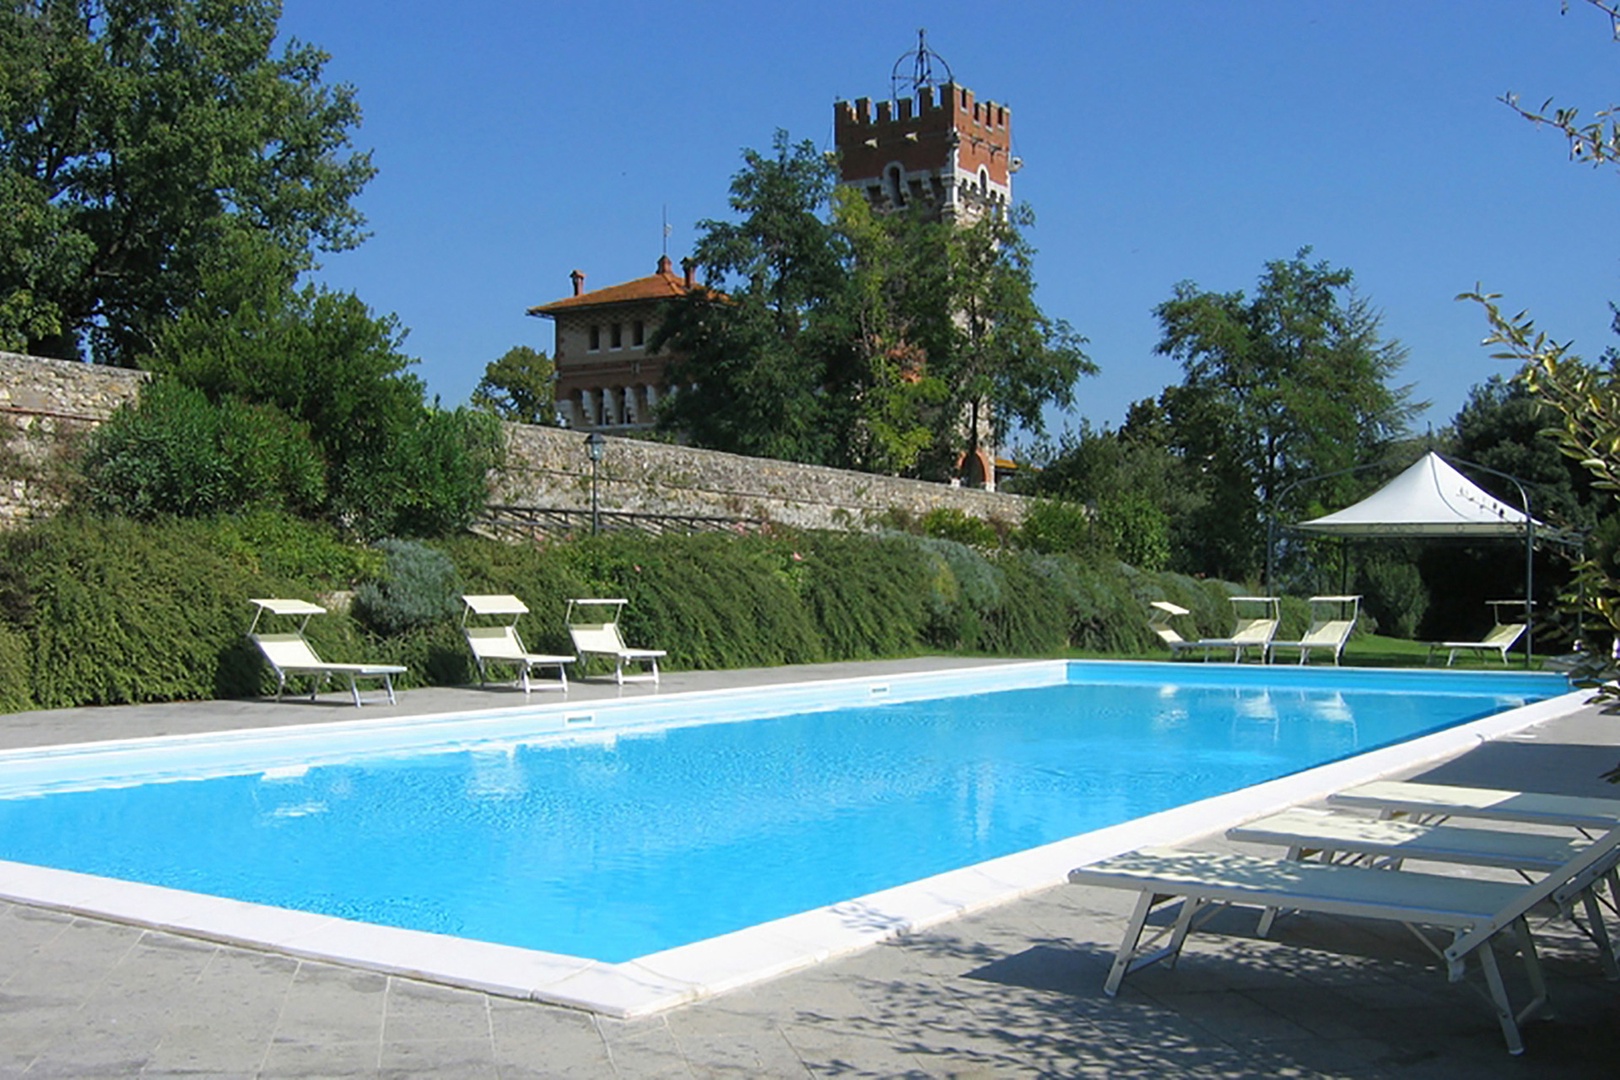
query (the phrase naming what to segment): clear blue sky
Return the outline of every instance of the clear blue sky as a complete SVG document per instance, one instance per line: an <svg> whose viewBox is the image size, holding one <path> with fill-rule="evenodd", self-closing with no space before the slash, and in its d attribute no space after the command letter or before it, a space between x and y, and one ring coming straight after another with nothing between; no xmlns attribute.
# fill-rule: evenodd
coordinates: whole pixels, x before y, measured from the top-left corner
<svg viewBox="0 0 1620 1080"><path fill-rule="evenodd" d="M1012 108L1017 198L1035 207L1039 302L1085 335L1102 374L1080 381L1074 413L1051 416L1052 426L1119 426L1129 404L1180 380L1179 366L1153 352L1159 332L1151 311L1183 279L1215 291L1251 289L1264 264L1310 244L1317 257L1354 270L1358 290L1383 312L1385 332L1411 348L1404 378L1432 406L1417 426L1449 423L1473 385L1507 368L1478 345L1486 327L1478 310L1452 298L1479 282L1590 358L1611 344L1609 300L1620 299L1620 264L1610 230L1620 203L1620 175L1569 162L1561 136L1520 119L1494 99L1508 90L1593 111L1620 100L1620 50L1600 12L1576 0L1562 16L1559 0L1298 0L985 3L586 2L287 0L282 31L332 53L326 80L355 84L366 118L355 139L381 170L360 201L374 236L357 251L326 257L320 279L402 319L419 372L447 406L463 402L489 362L517 343L551 350L551 326L524 309L569 294L569 271L583 269L592 289L653 272L666 205L674 259L690 251L699 219L727 216L727 186L745 147L767 148L777 127L830 148L835 100L888 95L890 70L924 28L963 86Z"/></svg>

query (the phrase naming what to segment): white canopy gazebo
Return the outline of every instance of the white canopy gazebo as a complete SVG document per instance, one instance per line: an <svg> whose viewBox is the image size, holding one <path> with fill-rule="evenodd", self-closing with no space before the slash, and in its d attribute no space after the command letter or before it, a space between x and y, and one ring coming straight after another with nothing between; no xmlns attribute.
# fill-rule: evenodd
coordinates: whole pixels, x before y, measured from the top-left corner
<svg viewBox="0 0 1620 1080"><path fill-rule="evenodd" d="M1512 507L1476 485L1437 453L1431 451L1371 495L1349 507L1290 527L1301 532L1350 538L1446 538L1509 539L1523 537L1525 545L1525 622L1529 627L1533 590L1533 549L1536 530L1554 531L1529 514L1529 499L1518 479L1486 469L1513 482L1519 489L1524 509ZM1527 630L1526 657L1530 655L1531 641Z"/></svg>

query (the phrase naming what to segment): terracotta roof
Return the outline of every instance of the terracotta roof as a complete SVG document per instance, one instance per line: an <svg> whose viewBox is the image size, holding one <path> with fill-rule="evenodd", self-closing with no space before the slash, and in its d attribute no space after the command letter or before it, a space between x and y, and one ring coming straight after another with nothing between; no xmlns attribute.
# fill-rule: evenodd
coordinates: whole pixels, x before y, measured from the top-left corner
<svg viewBox="0 0 1620 1080"><path fill-rule="evenodd" d="M683 296L690 290L683 277L672 272L672 263L666 255L659 258L657 270L653 275L564 298L560 300L528 309L529 315L550 315L571 310L637 301L674 299Z"/></svg>

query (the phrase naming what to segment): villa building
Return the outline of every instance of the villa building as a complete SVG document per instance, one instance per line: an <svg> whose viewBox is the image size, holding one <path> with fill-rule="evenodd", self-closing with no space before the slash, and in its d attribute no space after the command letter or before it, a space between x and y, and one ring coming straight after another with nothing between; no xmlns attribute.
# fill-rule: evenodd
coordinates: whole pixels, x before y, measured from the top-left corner
<svg viewBox="0 0 1620 1080"><path fill-rule="evenodd" d="M662 304L681 297L694 288L692 264L688 263L679 277L673 272L670 258L661 255L653 275L588 292L584 290L585 274L576 268L571 274L572 296L528 309L528 314L555 320L556 410L565 424L580 429L622 434L652 428L655 408L666 386L665 372L671 356L648 348L662 316Z"/></svg>

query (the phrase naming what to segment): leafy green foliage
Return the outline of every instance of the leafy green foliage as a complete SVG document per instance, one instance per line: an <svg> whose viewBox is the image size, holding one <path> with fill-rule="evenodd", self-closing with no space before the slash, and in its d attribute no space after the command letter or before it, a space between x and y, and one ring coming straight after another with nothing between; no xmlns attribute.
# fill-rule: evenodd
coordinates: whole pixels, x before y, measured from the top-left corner
<svg viewBox="0 0 1620 1080"><path fill-rule="evenodd" d="M0 622L0 713L16 712L29 708L31 704L31 675L28 638L21 632Z"/></svg>
<svg viewBox="0 0 1620 1080"><path fill-rule="evenodd" d="M871 537L828 533L815 535L804 556L807 568L804 599L822 633L830 659L860 659L904 655L915 650L926 615L925 599L928 594L928 567L916 555L911 538L892 536Z"/></svg>
<svg viewBox="0 0 1620 1080"><path fill-rule="evenodd" d="M1411 561L1390 555L1370 555L1363 560L1356 586L1364 596L1363 607L1379 629L1386 634L1404 638L1415 637L1429 605L1429 594L1419 570Z"/></svg>
<svg viewBox="0 0 1620 1080"><path fill-rule="evenodd" d="M375 578L383 572L385 556L379 549L345 543L332 526L270 511L254 511L215 519L210 535L212 548L254 573L305 583L310 588L325 590L347 590L366 578Z"/></svg>
<svg viewBox="0 0 1620 1080"><path fill-rule="evenodd" d="M83 464L86 484L84 503L94 511L150 519L157 515L206 516L251 507L307 511L319 505L324 497L324 465L305 428L272 407L247 404L231 396L213 404L200 391L170 379L160 379L143 386L138 402L121 408L92 434Z"/></svg>
<svg viewBox="0 0 1620 1080"><path fill-rule="evenodd" d="M471 394L470 403L473 408L489 413L503 420L534 425L556 425L555 388L555 365L546 354L524 345L514 347L486 366L483 376Z"/></svg>
<svg viewBox="0 0 1620 1080"><path fill-rule="evenodd" d="M1409 389L1387 385L1405 361L1405 347L1381 337L1379 315L1351 291L1352 272L1308 261L1308 247L1289 260L1268 262L1252 299L1239 292L1221 294L1203 291L1189 281L1177 285L1174 296L1154 309L1163 333L1156 350L1181 362L1185 381L1160 397L1171 447L1187 460L1200 463L1199 484L1205 500L1192 534L1205 539L1199 570L1235 579L1253 576L1263 561L1265 511L1288 518L1297 514L1309 498L1334 500L1333 483L1302 491L1299 482L1374 461L1384 445L1401 434L1420 404L1408 402Z"/></svg>
<svg viewBox="0 0 1620 1080"><path fill-rule="evenodd" d="M746 454L877 471L948 475L964 447L976 450L982 429L1001 431L1017 423L1040 433L1046 404L1068 405L1077 376L1095 371L1072 328L1043 314L1033 299L1032 249L1020 232L1033 221L1026 210L989 214L966 226L935 219L926 207L877 215L858 192L836 191L836 166L808 142L794 145L779 131L770 156L748 150L730 191L739 222L703 221L695 255L713 289L694 290L671 308L653 344L679 353L669 381L696 389L666 400L660 411L660 427L684 432L698 445Z"/></svg>
<svg viewBox="0 0 1620 1080"><path fill-rule="evenodd" d="M487 472L498 461L501 444L498 420L469 409L446 411L423 404L424 384L407 369L415 362L400 351L404 335L393 316L375 316L356 296L310 287L297 291L260 244L245 236L233 250L238 258L206 267L207 294L162 334L151 366L219 401L235 398L274 407L305 424L326 461L326 496L321 511L365 538L393 535L442 536L464 527L484 505Z"/></svg>
<svg viewBox="0 0 1620 1080"><path fill-rule="evenodd" d="M1109 538L1113 553L1122 562L1147 570L1162 570L1169 564L1171 554L1170 539L1170 518L1164 509L1141 492L1125 489L1098 500L1097 506L1097 526Z"/></svg>
<svg viewBox="0 0 1620 1080"><path fill-rule="evenodd" d="M386 539L377 544L384 556L384 564L378 576L361 584L354 596L352 614L364 625L381 636L397 635L454 618L459 613L458 594L458 577L455 566L447 555L418 541Z"/></svg>
<svg viewBox="0 0 1620 1080"><path fill-rule="evenodd" d="M39 0L0 6L0 332L0 337L34 354L76 358L88 336L96 359L132 367L164 327L198 297L202 266L242 231L262 237L291 271L309 268L313 250L340 250L358 243L362 218L350 203L374 173L368 155L347 152L349 134L360 118L351 87L321 84L325 54L294 41L272 57L281 5L272 0Z"/></svg>
<svg viewBox="0 0 1620 1080"><path fill-rule="evenodd" d="M667 649L671 667L715 668L813 662L825 658L820 631L801 595L808 573L806 556L796 551L792 539L706 535L659 537L608 535L586 540L563 552L588 582L587 591L571 595L622 596L629 600L623 628L631 643Z"/></svg>
<svg viewBox="0 0 1620 1080"><path fill-rule="evenodd" d="M993 548L999 545L1000 538L994 526L982 519L955 508L945 507L936 507L925 513L919 523L925 535L982 548Z"/></svg>
<svg viewBox="0 0 1620 1080"><path fill-rule="evenodd" d="M842 242L820 216L836 181L835 167L808 141L792 146L785 131L778 131L771 156L745 150L745 167L732 179L730 203L740 222L703 221L693 255L711 285L726 290L723 299L702 288L691 291L683 302L673 304L651 344L654 349L670 345L682 358L671 366L670 384L696 388L663 400L659 425L686 432L696 445L776 459L827 463L837 427L826 423L824 394L829 351L824 314L844 287Z"/></svg>
<svg viewBox="0 0 1620 1080"><path fill-rule="evenodd" d="M563 619L569 597L626 596L625 633L631 643L669 649L668 668L726 668L911 655L925 648L1034 656L1073 650L1131 655L1149 654L1145 602L1163 596L1194 609L1198 632L1214 635L1230 630L1229 586L1057 555L1002 550L990 555L955 541L906 534L608 535L545 547L515 546L467 536L433 547L403 540L368 549L344 545L330 528L265 511L210 520L170 518L151 523L67 515L0 540L0 708L21 708L260 695L274 682L245 637L253 595L315 598L332 612L309 622L307 633L318 652L329 660L400 663L410 669L398 685L465 684L475 675L459 626L458 592L515 593L532 609L518 624L526 644L535 651L572 652ZM368 573L349 610L327 595Z"/></svg>
<svg viewBox="0 0 1620 1080"><path fill-rule="evenodd" d="M1040 554L1096 555L1103 546L1093 513L1081 504L1060 500L1038 500L1029 507L1018 533L1019 545Z"/></svg>
<svg viewBox="0 0 1620 1080"><path fill-rule="evenodd" d="M31 703L46 708L175 699L237 696L258 691L262 672L243 642L251 611L245 600L282 584L253 574L211 548L206 522L180 521L143 525L125 518L98 519L63 517L23 532L0 535L0 558L16 567L29 583L33 613L20 628L29 638Z"/></svg>

